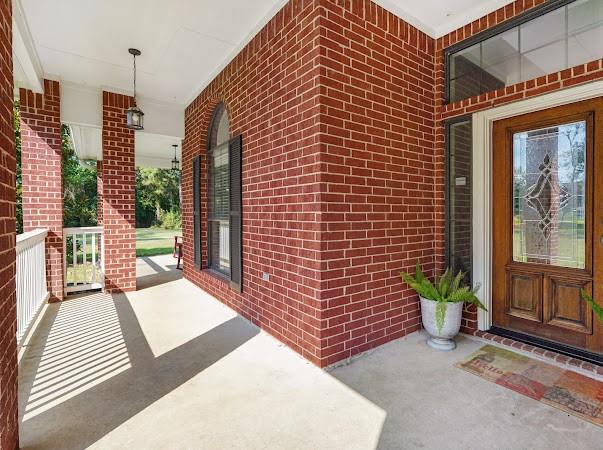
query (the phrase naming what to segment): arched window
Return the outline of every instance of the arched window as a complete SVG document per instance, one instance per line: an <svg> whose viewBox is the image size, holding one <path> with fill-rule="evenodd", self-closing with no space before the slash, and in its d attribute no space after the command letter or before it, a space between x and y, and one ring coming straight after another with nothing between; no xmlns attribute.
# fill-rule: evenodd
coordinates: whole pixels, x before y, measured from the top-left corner
<svg viewBox="0 0 603 450"><path fill-rule="evenodd" d="M230 277L230 165L229 150L230 132L229 119L225 106L221 103L216 108L213 115L208 135L207 167L208 191L208 267Z"/></svg>
<svg viewBox="0 0 603 450"><path fill-rule="evenodd" d="M242 134L231 139L229 118L225 106L219 103L214 112L208 130L206 158L207 182L202 182L201 163L201 155L194 156L192 161L193 197L193 241L194 265L199 270L206 268L229 279L231 288L242 292L243 265L242 200L243 168L242 161L243 147ZM202 199L207 191L207 242L201 242L201 217ZM207 247L207 262L203 265L201 248Z"/></svg>

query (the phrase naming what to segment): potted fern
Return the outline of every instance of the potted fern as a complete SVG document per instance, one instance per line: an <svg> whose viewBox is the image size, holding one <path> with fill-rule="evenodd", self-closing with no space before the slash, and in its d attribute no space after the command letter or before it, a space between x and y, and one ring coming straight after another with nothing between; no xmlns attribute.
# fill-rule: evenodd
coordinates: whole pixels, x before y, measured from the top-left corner
<svg viewBox="0 0 603 450"><path fill-rule="evenodd" d="M414 276L405 272L401 273L403 280L416 291L420 298L421 304L421 310L423 326L430 336L427 342L430 347L445 351L456 349L456 344L453 338L459 333L463 308L464 303L473 304L480 308L486 310L475 294L479 288L477 285L474 289L462 283L464 275L461 271L455 277L449 267L441 277L436 277L434 284L423 274L420 264L417 263Z"/></svg>
<svg viewBox="0 0 603 450"><path fill-rule="evenodd" d="M603 307L596 303L594 299L584 290L580 291L582 299L591 307L591 308L602 324L603 324Z"/></svg>

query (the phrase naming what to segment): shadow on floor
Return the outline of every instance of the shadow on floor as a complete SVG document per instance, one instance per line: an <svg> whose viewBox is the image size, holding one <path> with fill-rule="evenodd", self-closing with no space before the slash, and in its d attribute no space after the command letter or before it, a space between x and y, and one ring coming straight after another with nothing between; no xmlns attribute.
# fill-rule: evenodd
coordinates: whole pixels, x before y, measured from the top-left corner
<svg viewBox="0 0 603 450"><path fill-rule="evenodd" d="M385 411L386 415L377 445L378 449L419 448L490 449L504 448L511 449L527 448L538 449L573 449L596 448L603 438L603 429L578 418L459 369L454 365L485 344L462 335L456 336L457 350L442 352L429 348L426 343L427 335L421 331L384 345L348 365L329 370L330 375Z"/></svg>
<svg viewBox="0 0 603 450"><path fill-rule="evenodd" d="M171 255L161 255L163 256L153 258L147 257L138 258L137 269L137 290L142 290L147 289L174 281L182 278L182 271L177 269L176 268L176 264L167 264L168 260L170 263L174 261ZM164 264L158 264L159 260Z"/></svg>
<svg viewBox="0 0 603 450"><path fill-rule="evenodd" d="M61 304L44 320L42 333L47 332L26 357L33 365L28 367L26 362L20 394L21 417L27 430L26 448L45 446L45 442L61 442L61 449L83 449L91 445L141 411L177 388L255 336L259 331L240 317L233 318L176 348L157 357L154 356L127 297L123 294L113 295L95 294ZM95 426L77 426L86 423Z"/></svg>

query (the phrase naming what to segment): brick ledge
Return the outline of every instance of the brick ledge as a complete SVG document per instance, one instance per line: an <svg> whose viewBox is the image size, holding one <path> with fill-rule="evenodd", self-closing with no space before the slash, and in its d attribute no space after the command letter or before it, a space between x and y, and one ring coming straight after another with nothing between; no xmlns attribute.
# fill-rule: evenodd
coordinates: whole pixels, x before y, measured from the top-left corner
<svg viewBox="0 0 603 450"><path fill-rule="evenodd" d="M597 365L548 350L508 338L500 336L487 332L477 330L471 334L462 333L469 337L477 338L482 341L491 343L518 351L534 358L557 366L566 369L575 371L598 380L603 381L603 366Z"/></svg>

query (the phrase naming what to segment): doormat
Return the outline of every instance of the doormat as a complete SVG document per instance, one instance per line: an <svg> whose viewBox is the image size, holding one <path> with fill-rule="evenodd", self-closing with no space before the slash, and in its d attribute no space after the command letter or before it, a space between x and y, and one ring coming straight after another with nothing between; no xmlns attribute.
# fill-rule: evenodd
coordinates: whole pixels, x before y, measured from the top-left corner
<svg viewBox="0 0 603 450"><path fill-rule="evenodd" d="M603 383L575 372L563 369L496 346L485 345L455 366L495 383L581 418L597 425L603 427Z"/></svg>

